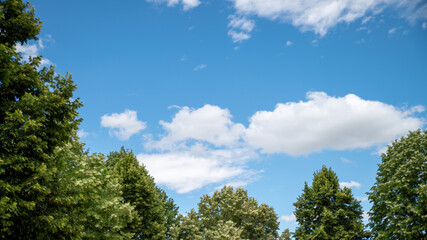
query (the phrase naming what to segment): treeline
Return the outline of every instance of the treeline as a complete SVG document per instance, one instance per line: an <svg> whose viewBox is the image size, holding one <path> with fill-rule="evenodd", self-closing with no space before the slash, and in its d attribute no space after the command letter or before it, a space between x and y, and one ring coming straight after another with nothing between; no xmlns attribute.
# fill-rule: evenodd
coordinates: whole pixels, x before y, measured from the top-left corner
<svg viewBox="0 0 427 240"><path fill-rule="evenodd" d="M373 205L370 214L369 226L364 226L362 219L362 208L349 188L340 188L338 178L332 170L325 167L315 173L311 186L306 183L294 206L296 219L299 224L293 234L286 228L279 237L279 224L278 217L273 208L265 204L260 204L243 189L227 187L202 197L197 207L184 216L179 214L177 205L156 185L144 166L140 165L132 151L124 149L112 152L108 155L88 153L76 135L80 120L77 111L82 105L78 98L72 98L76 87L70 74L63 76L56 74L53 67L40 69L41 57L35 57L26 62L14 47L32 40L36 40L41 28L41 22L34 14L34 10L29 3L18 0L0 0L0 239L292 239L399 239L427 239L427 179L426 164L427 132L418 130L394 142L382 157L376 183L368 194Z"/></svg>

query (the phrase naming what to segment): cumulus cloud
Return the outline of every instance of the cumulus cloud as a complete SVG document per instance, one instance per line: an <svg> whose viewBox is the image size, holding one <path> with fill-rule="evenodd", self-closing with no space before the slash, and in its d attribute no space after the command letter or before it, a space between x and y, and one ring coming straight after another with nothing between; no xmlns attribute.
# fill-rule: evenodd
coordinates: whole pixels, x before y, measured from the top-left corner
<svg viewBox="0 0 427 240"><path fill-rule="evenodd" d="M339 184L340 188L344 188L345 187L350 188L354 187L359 188L361 187L361 184L357 182L353 181L349 181L351 182L339 182Z"/></svg>
<svg viewBox="0 0 427 240"><path fill-rule="evenodd" d="M136 134L142 130L146 128L146 123L138 120L137 117L137 111L126 110L122 113L114 113L110 115L105 114L101 118L101 126L103 127L110 128L109 134L117 137L121 140L128 140L132 135Z"/></svg>
<svg viewBox="0 0 427 240"><path fill-rule="evenodd" d="M152 2L158 4L162 4L166 3L168 5L166 6L172 7L177 5L180 4L183 6L183 10L186 11L196 7L200 5L202 3L198 0L147 0L147 2Z"/></svg>
<svg viewBox="0 0 427 240"><path fill-rule="evenodd" d="M411 115L425 110L422 106L417 106L407 110L399 110L392 106L380 102L364 100L352 94L341 97L332 97L322 92L311 92L307 94L308 101L292 102L278 104L273 111L258 111L251 117L247 129L243 124L232 121L232 116L229 110L208 104L196 109L187 107L171 106L179 109L170 121L159 121L160 126L165 130L163 134L155 137L147 135L144 144L147 153L138 155L138 159L145 165L158 184L163 185L180 193L186 193L210 185L221 186L225 185L240 186L245 185L256 179L260 171L251 169L248 163L259 157L257 149L262 153L284 153L292 155L307 154L325 149L341 150L376 146L377 143L389 142L397 137L422 126L424 121ZM360 187L360 182L340 182L341 187ZM343 157L342 162L352 162Z"/></svg>
<svg viewBox="0 0 427 240"><path fill-rule="evenodd" d="M255 26L255 22L252 20L250 20L243 16L233 15L228 16L229 22L228 27L230 27L230 30L228 31L228 35L232 38L233 42L241 42L250 38L251 37L250 33L250 31L251 33Z"/></svg>
<svg viewBox="0 0 427 240"><path fill-rule="evenodd" d="M286 46L291 46L293 43L294 42L288 41L286 42Z"/></svg>
<svg viewBox="0 0 427 240"><path fill-rule="evenodd" d="M156 151L155 153L138 155L138 159L143 163L154 177L157 183L163 185L180 193L186 193L210 184L248 184L255 176L257 172L246 168L246 162L257 157L254 150L243 145L240 140L245 128L242 124L235 123L231 121L232 116L228 110L210 105L206 105L197 109L186 107L179 108L179 110L170 122L159 121L166 133L158 141L148 138L145 144L146 149Z"/></svg>
<svg viewBox="0 0 427 240"><path fill-rule="evenodd" d="M19 51L22 55L22 58L26 61L28 61L30 57L35 57L40 56L40 53L44 48L43 40L41 39L40 39L36 42L38 43L30 44L16 44L15 48L18 53ZM49 59L45 58L42 58L40 65L41 66L51 65L52 63Z"/></svg>
<svg viewBox="0 0 427 240"><path fill-rule="evenodd" d="M201 65L197 65L197 66L193 68L193 71L197 71L205 68L208 66L205 64L199 64Z"/></svg>
<svg viewBox="0 0 427 240"><path fill-rule="evenodd" d="M232 182L247 183L257 173L252 170L247 169L245 165L246 161L255 155L252 150L243 148L225 149L214 149L207 147L199 143L181 150L150 154L140 154L137 156L139 161L145 165L155 180L157 184L164 185L180 193L186 193L203 187L210 184L219 184L225 181Z"/></svg>
<svg viewBox="0 0 427 240"><path fill-rule="evenodd" d="M373 15L379 13L387 7L395 7L400 9L402 16L413 22L419 18L425 18L427 11L427 4L421 0L350 0L346 1L328 0L235 0L230 0L234 3L234 7L239 14L244 15L255 15L260 17L288 22L304 31L313 31L321 36L325 35L329 29L340 23L350 23L358 19L363 17L369 13ZM370 18L365 18L361 22L366 23Z"/></svg>
<svg viewBox="0 0 427 240"><path fill-rule="evenodd" d="M184 142L188 140L204 141L217 147L225 146L230 147L237 145L245 129L245 127L241 124L232 122L231 120L232 116L228 109L223 109L217 106L209 105L205 105L198 109L194 109L187 107L182 107L174 117L171 122L160 121L160 124L166 132L167 134L158 141L148 141L146 147L150 149L174 149Z"/></svg>
<svg viewBox="0 0 427 240"><path fill-rule="evenodd" d="M286 222L295 222L296 220L296 216L293 214L289 215L285 215L280 218Z"/></svg>
<svg viewBox="0 0 427 240"><path fill-rule="evenodd" d="M307 97L308 101L279 103L273 111L257 111L250 119L250 124L245 133L244 139L252 146L260 149L264 153L284 153L292 155L302 155L307 154L325 149L340 150L364 148L383 143L387 143L399 136L406 134L410 130L415 130L424 125L423 120L410 115L410 111L402 111L392 106L381 102L365 100L353 94L349 94L344 97L332 97L323 92L308 92ZM420 112L424 110L423 107L417 106L411 110Z"/></svg>

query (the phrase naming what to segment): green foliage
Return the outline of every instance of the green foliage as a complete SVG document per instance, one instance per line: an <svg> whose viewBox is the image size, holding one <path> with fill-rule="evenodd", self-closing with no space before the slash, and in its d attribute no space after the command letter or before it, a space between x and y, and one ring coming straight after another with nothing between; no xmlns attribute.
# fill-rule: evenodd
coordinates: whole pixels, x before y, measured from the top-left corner
<svg viewBox="0 0 427 240"><path fill-rule="evenodd" d="M427 135L426 130L418 130L409 134L409 135L393 142L388 148L386 154L382 154L382 162L379 166L376 182L369 193L369 199L373 205L370 212L370 225L375 239L427 239L427 155Z"/></svg>
<svg viewBox="0 0 427 240"><path fill-rule="evenodd" d="M133 153L122 148L119 152L113 152L108 156L107 165L111 170L112 174L118 179L121 185L122 194L124 201L131 204L136 209L136 218L127 226L126 231L134 233L134 239L165 239L166 235L166 229L167 221L173 221L173 211L175 211L175 217L177 209L172 200L168 199L164 192L160 192L155 185L153 178L149 176L147 171L144 166L140 165L136 157ZM170 212L166 212L165 208L169 208Z"/></svg>
<svg viewBox="0 0 427 240"><path fill-rule="evenodd" d="M51 158L52 162L57 162L58 170L52 183L55 187L50 188L57 190L50 193L50 216L52 220L52 226L47 226L45 231L41 231L36 237L40 239L130 239L133 235L122 230L132 221L135 216L133 209L128 203L123 203L123 199L119 190L120 186L116 178L113 178L105 165L105 159L102 154L89 156L83 152L83 146L76 141L74 141L60 148L57 148ZM51 234L47 229L54 229Z"/></svg>
<svg viewBox="0 0 427 240"><path fill-rule="evenodd" d="M248 197L247 192L241 188L237 188L235 192L232 187L224 187L219 191L215 191L212 196L206 195L202 197L198 207L198 212L192 211L185 217L180 216L180 223L173 228L172 238L175 239L275 239L279 236L277 232L279 225L277 216L273 209L265 204L258 205L258 203L253 197Z"/></svg>
<svg viewBox="0 0 427 240"><path fill-rule="evenodd" d="M50 156L57 147L61 147L72 139L79 123L77 110L81 105L78 99L72 100L73 92L76 88L70 75L62 76L55 74L53 67L37 71L41 58L32 58L28 63L22 62L20 54L15 51L15 44L35 39L41 28L40 20L34 17L34 11L30 5L16 0L0 1L0 197L0 238L8 238L12 235L19 239L28 239L45 231L56 231L45 227L54 225L50 213L51 209L50 196L55 189L51 189L54 177L57 173L57 163L50 160Z"/></svg>
<svg viewBox="0 0 427 240"><path fill-rule="evenodd" d="M173 199L167 196L165 191L157 187L157 191L164 211L163 216L165 220L165 230L166 236L165 234L166 239L172 238L171 237L171 230L173 225L178 223L178 206L174 203Z"/></svg>
<svg viewBox="0 0 427 240"><path fill-rule="evenodd" d="M36 39L41 29L41 24L40 19L36 18L34 14L34 10L29 3L25 3L20 0L2 0L0 3L0 44L7 44L12 48L17 42L24 43L32 39Z"/></svg>
<svg viewBox="0 0 427 240"><path fill-rule="evenodd" d="M290 232L288 228L286 228L282 233L279 239L282 240L291 240L292 234Z"/></svg>
<svg viewBox="0 0 427 240"><path fill-rule="evenodd" d="M338 179L333 171L323 166L321 170L315 173L311 188L305 183L303 194L298 197L297 202L293 204L296 208L295 213L296 218L300 225L296 229L294 236L298 239L320 239L331 240L335 239L339 240L344 239L363 239L366 235L362 221L362 208L359 201L353 198L350 188L340 189Z"/></svg>

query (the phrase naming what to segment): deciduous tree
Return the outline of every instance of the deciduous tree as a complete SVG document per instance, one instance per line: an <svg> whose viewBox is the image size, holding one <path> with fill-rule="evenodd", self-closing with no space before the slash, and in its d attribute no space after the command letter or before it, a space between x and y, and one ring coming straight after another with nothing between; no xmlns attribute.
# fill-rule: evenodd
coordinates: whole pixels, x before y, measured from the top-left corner
<svg viewBox="0 0 427 240"><path fill-rule="evenodd" d="M362 221L362 208L359 201L354 198L349 188L340 189L337 175L331 170L323 166L321 170L315 173L312 185L310 188L306 182L304 187L303 192L298 198L296 203L294 203L296 220L300 224L296 229L294 236L298 239L336 240L347 239L363 239L366 235Z"/></svg>
<svg viewBox="0 0 427 240"><path fill-rule="evenodd" d="M248 197L247 192L243 188L238 188L234 191L233 187L224 187L219 191L215 191L212 196L206 195L201 198L197 212L193 210L187 216L180 219L180 223L174 230L173 238L176 239L266 239L277 239L278 235L277 231L279 227L278 218L272 207L270 207L265 204L259 204L253 197Z"/></svg>
<svg viewBox="0 0 427 240"><path fill-rule="evenodd" d="M50 214L49 196L52 192L51 181L57 170L56 163L50 161L49 155L57 148L63 146L73 138L79 122L77 110L81 105L78 99L73 99L73 93L76 88L70 75L63 76L56 74L52 66L38 71L41 57L31 58L28 62L22 61L21 55L15 51L16 44L23 44L30 40L36 40L41 27L41 21L34 16L34 10L29 3L17 0L5 0L0 2L0 238L32 239L41 232L55 229L55 221L51 221Z"/></svg>
<svg viewBox="0 0 427 240"><path fill-rule="evenodd" d="M135 155L130 151L126 150L123 148L118 152L113 152L108 155L107 165L110 169L112 174L119 180L124 201L130 204L134 207L137 215L135 219L127 226L126 230L135 234L133 239L164 239L166 236L166 221L167 221L165 209L162 203L167 202L167 197L161 195L156 186L153 179L143 165L140 165Z"/></svg>
<svg viewBox="0 0 427 240"><path fill-rule="evenodd" d="M369 213L371 226L374 239L427 239L427 142L427 134L426 130L419 130L411 132L407 136L393 142L388 148L386 153L382 155L382 162L379 166L377 175L376 182L369 193L369 199L373 205Z"/></svg>

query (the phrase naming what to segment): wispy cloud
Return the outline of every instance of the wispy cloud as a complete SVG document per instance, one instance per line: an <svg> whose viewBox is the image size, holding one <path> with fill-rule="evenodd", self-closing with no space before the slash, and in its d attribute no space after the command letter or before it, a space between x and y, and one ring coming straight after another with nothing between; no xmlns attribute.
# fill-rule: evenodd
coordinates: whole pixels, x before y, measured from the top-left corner
<svg viewBox="0 0 427 240"><path fill-rule="evenodd" d="M288 41L286 42L286 46L290 46L294 44L292 43L294 42Z"/></svg>
<svg viewBox="0 0 427 240"><path fill-rule="evenodd" d="M387 33L392 34L396 33L397 29L398 28L392 28L387 31L389 32Z"/></svg>
<svg viewBox="0 0 427 240"><path fill-rule="evenodd" d="M348 163L346 164L350 163L354 162L346 158L342 157L341 156L341 161L344 163Z"/></svg>
<svg viewBox="0 0 427 240"><path fill-rule="evenodd" d="M196 71L201 70L207 67L207 65L205 64L199 64L201 65L197 65L197 66L193 68L193 71Z"/></svg>
<svg viewBox="0 0 427 240"><path fill-rule="evenodd" d="M122 113L114 113L110 115L103 115L101 118L101 126L103 127L110 128L109 134L118 138L123 141L129 139L132 135L136 134L142 130L146 128L146 123L138 120L136 111L126 110Z"/></svg>
<svg viewBox="0 0 427 240"><path fill-rule="evenodd" d="M80 139L87 138L85 137L89 136L89 132L87 132L83 129L81 129L77 131L77 135Z"/></svg>
<svg viewBox="0 0 427 240"><path fill-rule="evenodd" d="M427 29L427 22L423 22L422 25L422 29L425 29L423 30Z"/></svg>
<svg viewBox="0 0 427 240"><path fill-rule="evenodd" d="M233 42L241 42L250 38L251 37L250 33L250 31L251 33L255 26L255 22L252 20L250 20L243 16L233 15L228 16L229 22L228 27L230 27L230 30L228 31L228 35L232 38Z"/></svg>
<svg viewBox="0 0 427 240"><path fill-rule="evenodd" d="M368 201L368 197L356 197L357 200L363 202Z"/></svg>
<svg viewBox="0 0 427 240"><path fill-rule="evenodd" d="M198 0L145 0L148 2L152 2L156 4L167 4L168 7L171 7L175 6L179 4L183 6L183 10L186 11L196 7L200 5L202 3Z"/></svg>
<svg viewBox="0 0 427 240"><path fill-rule="evenodd" d="M278 20L282 22L288 22L297 27L302 31L312 31L321 36L323 36L333 27L341 23L351 23L358 19L362 18L362 24L365 24L384 9L389 7L398 8L402 17L406 18L410 21L415 21L416 19L425 18L427 11L427 3L421 0L392 0L370 1L350 0L346 1L326 0L313 0L299 1L277 0L230 0L234 3L234 7L239 14L244 15L254 15L272 20Z"/></svg>
<svg viewBox="0 0 427 240"><path fill-rule="evenodd" d="M345 187L350 188L357 187L355 188L360 188L361 186L361 184L357 182L353 181L349 181L351 182L339 182L339 183L340 188L344 188Z"/></svg>

